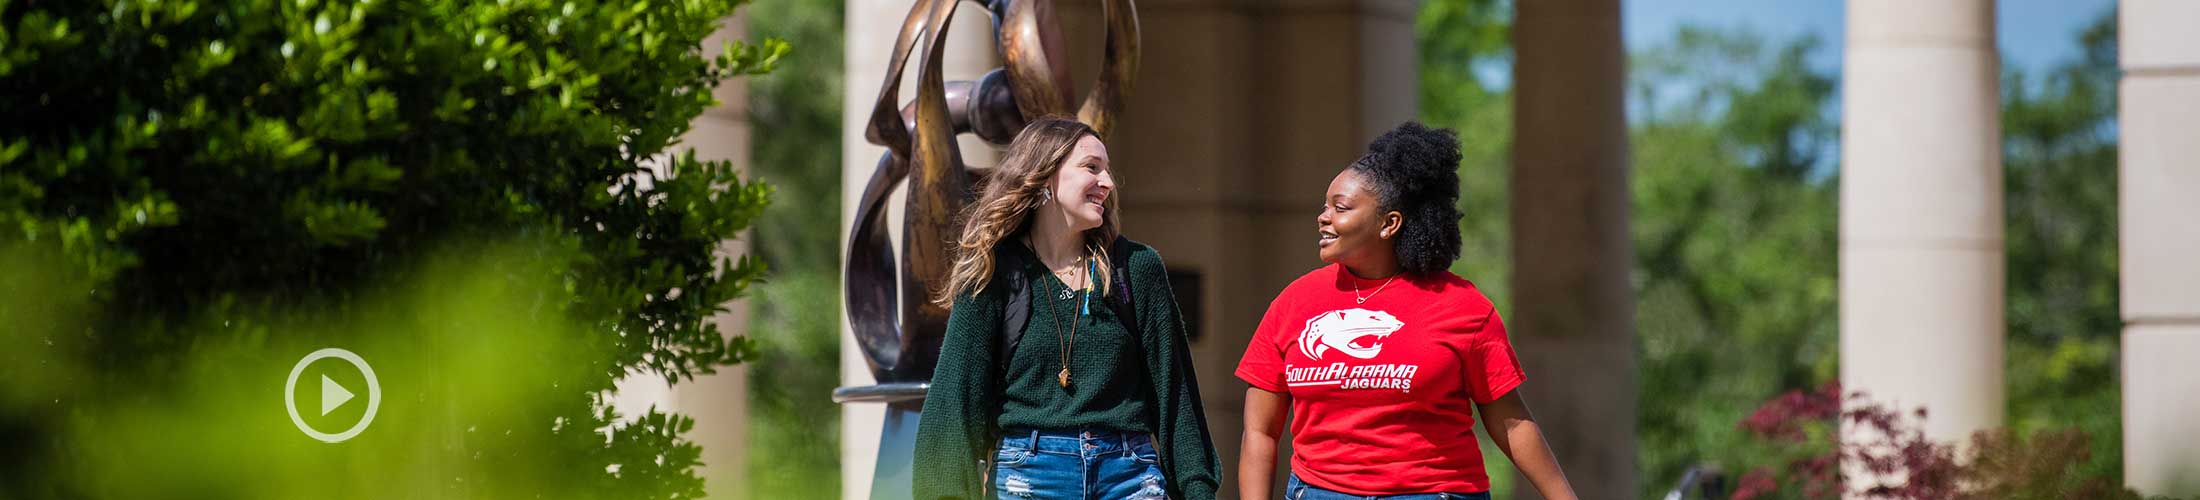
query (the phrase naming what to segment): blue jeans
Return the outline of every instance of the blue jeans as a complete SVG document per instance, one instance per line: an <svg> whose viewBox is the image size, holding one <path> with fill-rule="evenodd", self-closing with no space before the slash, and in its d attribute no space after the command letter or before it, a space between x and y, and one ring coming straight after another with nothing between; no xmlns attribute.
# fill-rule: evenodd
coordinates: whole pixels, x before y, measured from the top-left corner
<svg viewBox="0 0 2200 500"><path fill-rule="evenodd" d="M1022 429L1005 430L997 452L991 484L998 500L1040 499L1045 500L1090 499L1096 500L1149 499L1167 499L1165 477L1161 471L1151 437L1143 433L1099 430L1080 432Z"/></svg>
<svg viewBox="0 0 2200 500"><path fill-rule="evenodd" d="M1447 492L1373 496L1363 495L1356 495L1329 490L1310 485L1300 480L1296 474L1292 474L1285 490L1285 500L1490 500L1491 496L1488 492L1470 493L1451 493Z"/></svg>

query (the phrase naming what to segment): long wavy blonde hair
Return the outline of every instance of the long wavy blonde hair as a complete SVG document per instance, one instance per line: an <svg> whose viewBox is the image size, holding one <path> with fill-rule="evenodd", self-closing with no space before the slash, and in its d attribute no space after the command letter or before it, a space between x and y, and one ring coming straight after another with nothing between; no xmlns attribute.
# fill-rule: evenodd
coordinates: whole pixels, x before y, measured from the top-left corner
<svg viewBox="0 0 2200 500"><path fill-rule="evenodd" d="M1092 128L1072 118L1049 116L1030 123L1015 137L1002 161L989 175L983 192L961 217L964 225L956 247L953 265L948 281L933 297L935 304L950 305L957 296L985 289L995 271L995 247L1005 239L1028 232L1035 210L1047 203L1041 194L1083 137L1100 137ZM1110 195L1103 202L1102 224L1083 233L1087 251L1093 256L1099 272L1088 279L1100 285L1100 294L1106 296L1111 273L1107 251L1119 233L1117 196Z"/></svg>

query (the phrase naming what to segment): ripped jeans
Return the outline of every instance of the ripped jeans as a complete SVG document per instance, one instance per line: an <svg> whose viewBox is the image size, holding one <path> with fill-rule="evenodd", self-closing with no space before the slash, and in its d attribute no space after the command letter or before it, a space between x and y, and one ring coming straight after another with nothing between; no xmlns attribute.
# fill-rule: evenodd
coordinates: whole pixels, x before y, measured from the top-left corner
<svg viewBox="0 0 2200 500"><path fill-rule="evenodd" d="M991 485L997 499L1006 500L1129 500L1167 499L1165 477L1159 466L1152 438L1145 433L1098 430L1080 432L1022 429L1005 430L997 451Z"/></svg>

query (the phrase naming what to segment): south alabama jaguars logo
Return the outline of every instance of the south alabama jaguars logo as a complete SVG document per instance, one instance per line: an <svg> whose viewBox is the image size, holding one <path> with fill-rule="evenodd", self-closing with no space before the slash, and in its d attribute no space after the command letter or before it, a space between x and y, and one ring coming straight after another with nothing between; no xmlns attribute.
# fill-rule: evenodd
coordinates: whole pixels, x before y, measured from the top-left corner
<svg viewBox="0 0 2200 500"><path fill-rule="evenodd" d="M1383 346L1383 341L1402 327L1403 323L1385 312L1354 308L1323 313L1308 320L1301 335L1299 347L1307 357L1318 360L1327 352L1333 349L1358 359L1371 359L1378 354Z"/></svg>

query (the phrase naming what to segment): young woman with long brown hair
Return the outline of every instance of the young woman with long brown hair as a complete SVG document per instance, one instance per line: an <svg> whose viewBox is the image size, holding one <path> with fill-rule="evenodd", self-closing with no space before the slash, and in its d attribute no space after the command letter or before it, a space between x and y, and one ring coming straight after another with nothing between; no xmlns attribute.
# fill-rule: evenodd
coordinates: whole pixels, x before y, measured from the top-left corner
<svg viewBox="0 0 2200 500"><path fill-rule="evenodd" d="M913 485L917 499L1043 498L1048 499L1213 499L1218 488L1219 464L1206 429L1179 312L1158 253L1119 234L1114 182L1105 147L1092 129L1072 119L1049 117L1029 124L1014 140L981 196L968 209L948 283L934 295L952 311L919 425Z"/></svg>

